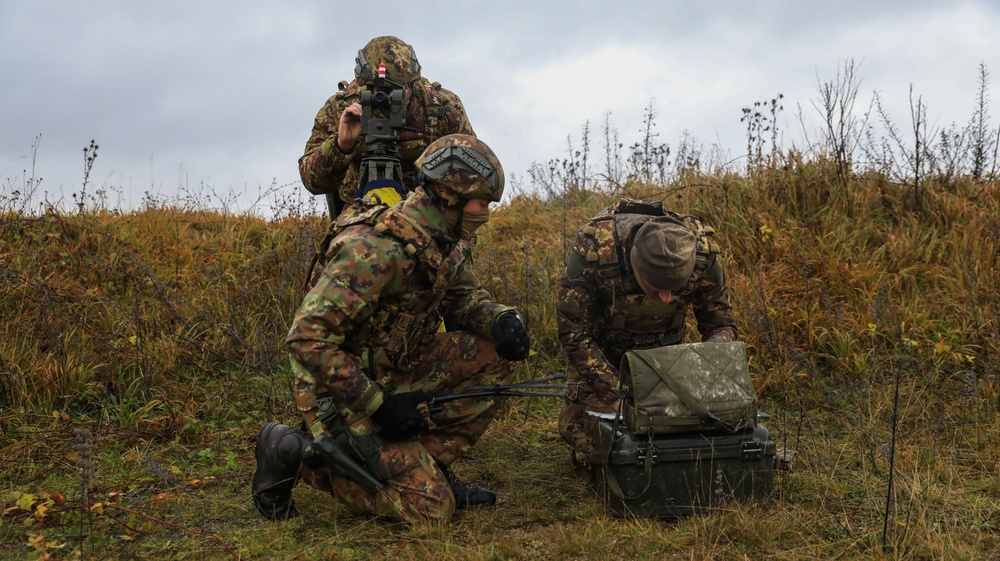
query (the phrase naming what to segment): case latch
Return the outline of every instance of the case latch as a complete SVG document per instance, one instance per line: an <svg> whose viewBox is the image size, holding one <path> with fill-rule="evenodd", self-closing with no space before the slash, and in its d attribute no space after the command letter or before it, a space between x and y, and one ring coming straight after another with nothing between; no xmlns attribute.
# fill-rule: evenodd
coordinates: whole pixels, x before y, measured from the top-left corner
<svg viewBox="0 0 1000 561"><path fill-rule="evenodd" d="M758 461L762 459L764 454L764 443L757 441L749 441L742 444L740 452L740 458L744 461Z"/></svg>

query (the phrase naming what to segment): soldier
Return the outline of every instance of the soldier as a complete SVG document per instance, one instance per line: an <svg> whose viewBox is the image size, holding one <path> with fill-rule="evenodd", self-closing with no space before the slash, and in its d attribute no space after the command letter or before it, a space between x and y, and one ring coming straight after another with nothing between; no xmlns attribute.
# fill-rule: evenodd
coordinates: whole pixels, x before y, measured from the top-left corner
<svg viewBox="0 0 1000 561"><path fill-rule="evenodd" d="M703 341L734 341L737 336L722 266L717 257L719 246L710 238L715 232L696 217L665 212L660 202L636 201L624 198L584 224L573 241L560 282L557 315L560 342L568 358L569 395L559 418L560 435L572 446L572 461L583 472L588 472L597 420L586 411L613 412L619 405L619 364L626 351L682 343L687 309L692 306Z"/></svg>
<svg viewBox="0 0 1000 561"><path fill-rule="evenodd" d="M493 301L470 269L463 241L489 219L489 202L499 202L504 188L504 173L492 149L469 135L448 135L432 143L416 161L418 186L405 201L392 207L378 205L338 218L320 281L309 291L296 315L286 341L295 378L295 399L309 433L274 423L266 424L258 435L253 493L254 506L267 518L280 519L297 515L291 493L298 478L372 514L410 520L449 520L456 508L493 505L495 493L459 482L449 468L462 452L474 445L496 415L498 404L492 397L453 400L427 411L426 403L435 395L458 393L471 386L510 383L511 361L524 360L529 352L529 336L516 309ZM437 329L444 318L461 330L444 332Z"/></svg>
<svg viewBox="0 0 1000 561"><path fill-rule="evenodd" d="M458 96L421 76L421 67L411 46L391 35L373 38L357 55L354 81L339 83L339 90L318 112L304 154L298 162L302 182L311 193L327 195L332 219L359 194L359 168L364 147L361 137L361 91L372 89L381 62L385 64L385 78L403 87L403 104L406 129L401 132L399 140L399 157L403 175L403 185L411 186L416 169L413 162L432 141L449 134L475 135Z"/></svg>

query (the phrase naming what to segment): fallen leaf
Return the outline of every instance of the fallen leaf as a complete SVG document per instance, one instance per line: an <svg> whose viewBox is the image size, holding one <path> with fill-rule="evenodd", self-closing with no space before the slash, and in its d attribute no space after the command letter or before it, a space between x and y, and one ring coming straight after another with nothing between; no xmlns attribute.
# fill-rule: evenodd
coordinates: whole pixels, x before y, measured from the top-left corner
<svg viewBox="0 0 1000 561"><path fill-rule="evenodd" d="M23 493L16 503L19 508L23 510L28 511L32 510L32 506L35 500L35 496L29 493Z"/></svg>

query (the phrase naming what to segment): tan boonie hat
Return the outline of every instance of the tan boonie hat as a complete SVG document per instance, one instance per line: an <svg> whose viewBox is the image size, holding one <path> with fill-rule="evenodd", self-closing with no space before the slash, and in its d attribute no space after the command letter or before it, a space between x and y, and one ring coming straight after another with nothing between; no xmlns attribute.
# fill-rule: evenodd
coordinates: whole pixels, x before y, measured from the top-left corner
<svg viewBox="0 0 1000 561"><path fill-rule="evenodd" d="M651 219L641 226L636 235L630 255L633 271L652 287L657 289L674 291L684 287L694 271L697 239L695 233L671 217L663 216Z"/></svg>

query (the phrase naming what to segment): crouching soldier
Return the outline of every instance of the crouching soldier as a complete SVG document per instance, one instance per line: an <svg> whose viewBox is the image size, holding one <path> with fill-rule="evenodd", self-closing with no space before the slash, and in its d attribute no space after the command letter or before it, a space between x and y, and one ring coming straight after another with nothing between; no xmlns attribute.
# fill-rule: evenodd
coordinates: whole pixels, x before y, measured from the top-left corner
<svg viewBox="0 0 1000 561"><path fill-rule="evenodd" d="M461 453L476 443L498 412L495 398L469 398L434 406L432 396L457 393L470 386L510 383L511 362L526 359L529 351L529 336L515 308L495 302L470 269L463 241L489 219L489 203L501 201L505 174L492 150L474 137L454 133L432 142L417 160L418 185L406 200L391 208L381 205L338 219L336 235L326 252L323 274L305 297L286 339L295 376L295 398L308 432L271 422L260 430L255 453L257 464L252 493L254 505L266 518L281 519L297 515L291 490L299 479L371 514L413 521L450 519L456 509L495 504L494 492L460 482L449 469ZM439 331L442 319L459 331Z"/></svg>
<svg viewBox="0 0 1000 561"><path fill-rule="evenodd" d="M687 309L693 308L702 341L734 341L737 335L721 263L717 259L719 247L711 238L714 232L696 217L664 211L661 203L623 199L585 224L578 232L567 255L559 287L557 314L559 340L568 359L569 394L559 419L560 434L572 448L572 460L581 472L589 473L590 457L597 420L586 411L613 412L618 405L620 380L618 366L628 350L652 348L683 342Z"/></svg>

